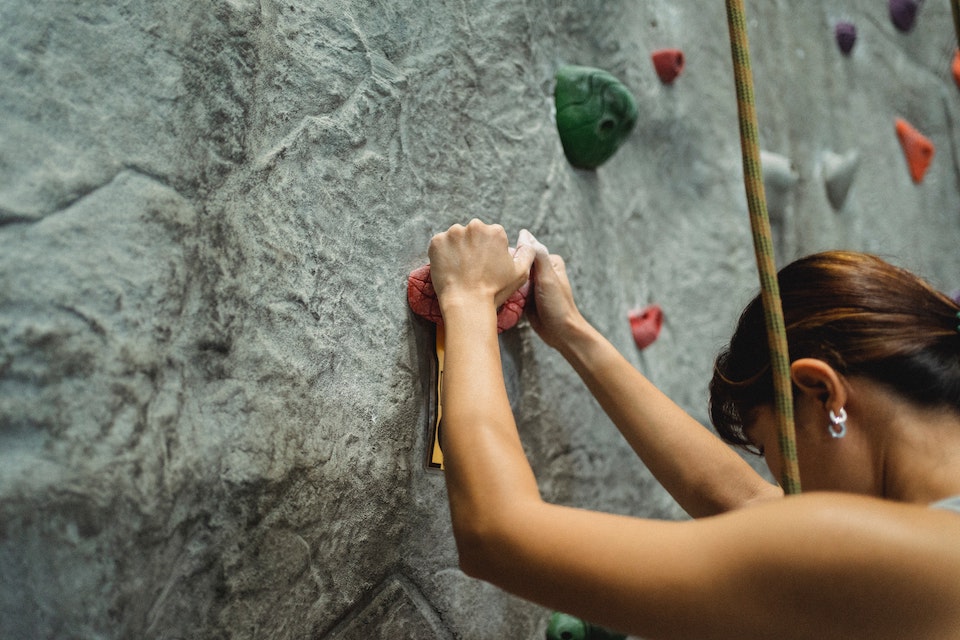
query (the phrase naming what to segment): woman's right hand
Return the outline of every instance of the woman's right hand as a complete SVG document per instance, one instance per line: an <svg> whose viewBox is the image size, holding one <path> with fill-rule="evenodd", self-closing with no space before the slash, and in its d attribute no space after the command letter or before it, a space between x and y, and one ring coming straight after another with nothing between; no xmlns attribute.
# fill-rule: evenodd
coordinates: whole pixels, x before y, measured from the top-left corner
<svg viewBox="0 0 960 640"><path fill-rule="evenodd" d="M545 343L554 348L560 348L569 338L571 333L579 323L585 322L575 303L571 286L567 276L564 261L561 256L549 253L546 247L535 239L527 231L523 229L517 244L530 244L537 250L531 275L533 287L533 305L528 304L525 311L531 325Z"/></svg>

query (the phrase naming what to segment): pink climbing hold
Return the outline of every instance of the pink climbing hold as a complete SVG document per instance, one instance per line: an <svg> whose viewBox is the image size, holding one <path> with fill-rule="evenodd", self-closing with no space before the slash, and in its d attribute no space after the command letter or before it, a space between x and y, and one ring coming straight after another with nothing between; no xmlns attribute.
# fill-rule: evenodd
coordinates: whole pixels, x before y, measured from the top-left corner
<svg viewBox="0 0 960 640"><path fill-rule="evenodd" d="M430 267L429 263L414 270L409 274L407 290L408 304L417 315L437 324L442 324L443 320L438 300L433 285L430 273ZM498 334L515 326L521 318L529 291L530 285L529 280L508 298L498 310L497 320Z"/></svg>
<svg viewBox="0 0 960 640"><path fill-rule="evenodd" d="M644 349L656 341L661 331L663 320L663 312L661 306L652 304L642 309L635 309L628 312L628 316L634 340L640 350Z"/></svg>
<svg viewBox="0 0 960 640"><path fill-rule="evenodd" d="M407 292L408 303L413 311L418 315L434 323L442 323L442 316L437 297L432 282L429 263L414 270L409 274Z"/></svg>
<svg viewBox="0 0 960 640"><path fill-rule="evenodd" d="M685 65L685 58L683 52L679 49L662 49L653 52L651 57L656 71L659 77L664 84L671 84L680 74L683 70Z"/></svg>
<svg viewBox="0 0 960 640"><path fill-rule="evenodd" d="M508 330L517 324L522 316L526 302L530 287L530 282L528 279L520 288L505 301L498 310L497 321L498 333Z"/></svg>

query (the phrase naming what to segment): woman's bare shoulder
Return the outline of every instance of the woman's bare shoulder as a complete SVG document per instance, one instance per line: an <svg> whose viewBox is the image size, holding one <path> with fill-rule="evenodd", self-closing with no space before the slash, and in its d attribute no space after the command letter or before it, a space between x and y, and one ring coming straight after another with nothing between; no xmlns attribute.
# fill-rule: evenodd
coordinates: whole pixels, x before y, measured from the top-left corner
<svg viewBox="0 0 960 640"><path fill-rule="evenodd" d="M812 545L824 544L823 536L828 533L832 538L826 548L844 548L859 545L865 549L911 549L916 557L935 556L960 562L960 513L950 510L933 508L929 505L906 503L844 493L812 492L799 495L757 502L748 507L725 515L732 521L755 521L758 526L746 529L760 532L763 539L774 539L773 534L794 538L808 535ZM960 590L960 578L956 582Z"/></svg>
<svg viewBox="0 0 960 640"><path fill-rule="evenodd" d="M827 628L837 629L837 637L870 630L874 637L960 637L960 513L850 494L814 492L756 504L704 522L719 540L739 539L752 560L748 562L730 562L717 574L725 581L747 585L754 594L769 590L788 604L776 616L800 629L830 622Z"/></svg>

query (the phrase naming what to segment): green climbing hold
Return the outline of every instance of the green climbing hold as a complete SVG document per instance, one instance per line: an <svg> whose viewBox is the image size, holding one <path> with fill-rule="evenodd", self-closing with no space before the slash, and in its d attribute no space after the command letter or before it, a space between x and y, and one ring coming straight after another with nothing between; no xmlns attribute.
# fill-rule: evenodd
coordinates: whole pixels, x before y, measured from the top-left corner
<svg viewBox="0 0 960 640"><path fill-rule="evenodd" d="M546 640L625 640L626 636L586 622L576 617L560 612L554 612L550 618L546 633Z"/></svg>
<svg viewBox="0 0 960 640"><path fill-rule="evenodd" d="M565 155L571 164L581 169L594 169L608 160L627 138L637 121L638 113L636 102L625 86L609 73L596 68L568 65L560 68L556 73L555 99L557 127Z"/></svg>
<svg viewBox="0 0 960 640"><path fill-rule="evenodd" d="M586 623L578 618L559 612L554 612L550 618L546 634L547 640L587 640L587 635L588 631Z"/></svg>

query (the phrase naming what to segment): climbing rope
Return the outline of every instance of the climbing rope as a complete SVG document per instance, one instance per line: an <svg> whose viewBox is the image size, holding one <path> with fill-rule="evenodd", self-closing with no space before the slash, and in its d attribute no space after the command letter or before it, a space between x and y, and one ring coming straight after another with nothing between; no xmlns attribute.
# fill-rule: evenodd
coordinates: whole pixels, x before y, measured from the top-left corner
<svg viewBox="0 0 960 640"><path fill-rule="evenodd" d="M756 260L760 277L761 295L771 360L781 461L781 485L786 494L800 493L800 481L793 415L793 406L787 342L773 250L772 236L765 199L759 148L759 136L755 106L745 14L742 0L726 0L726 6L736 89L745 186Z"/></svg>

